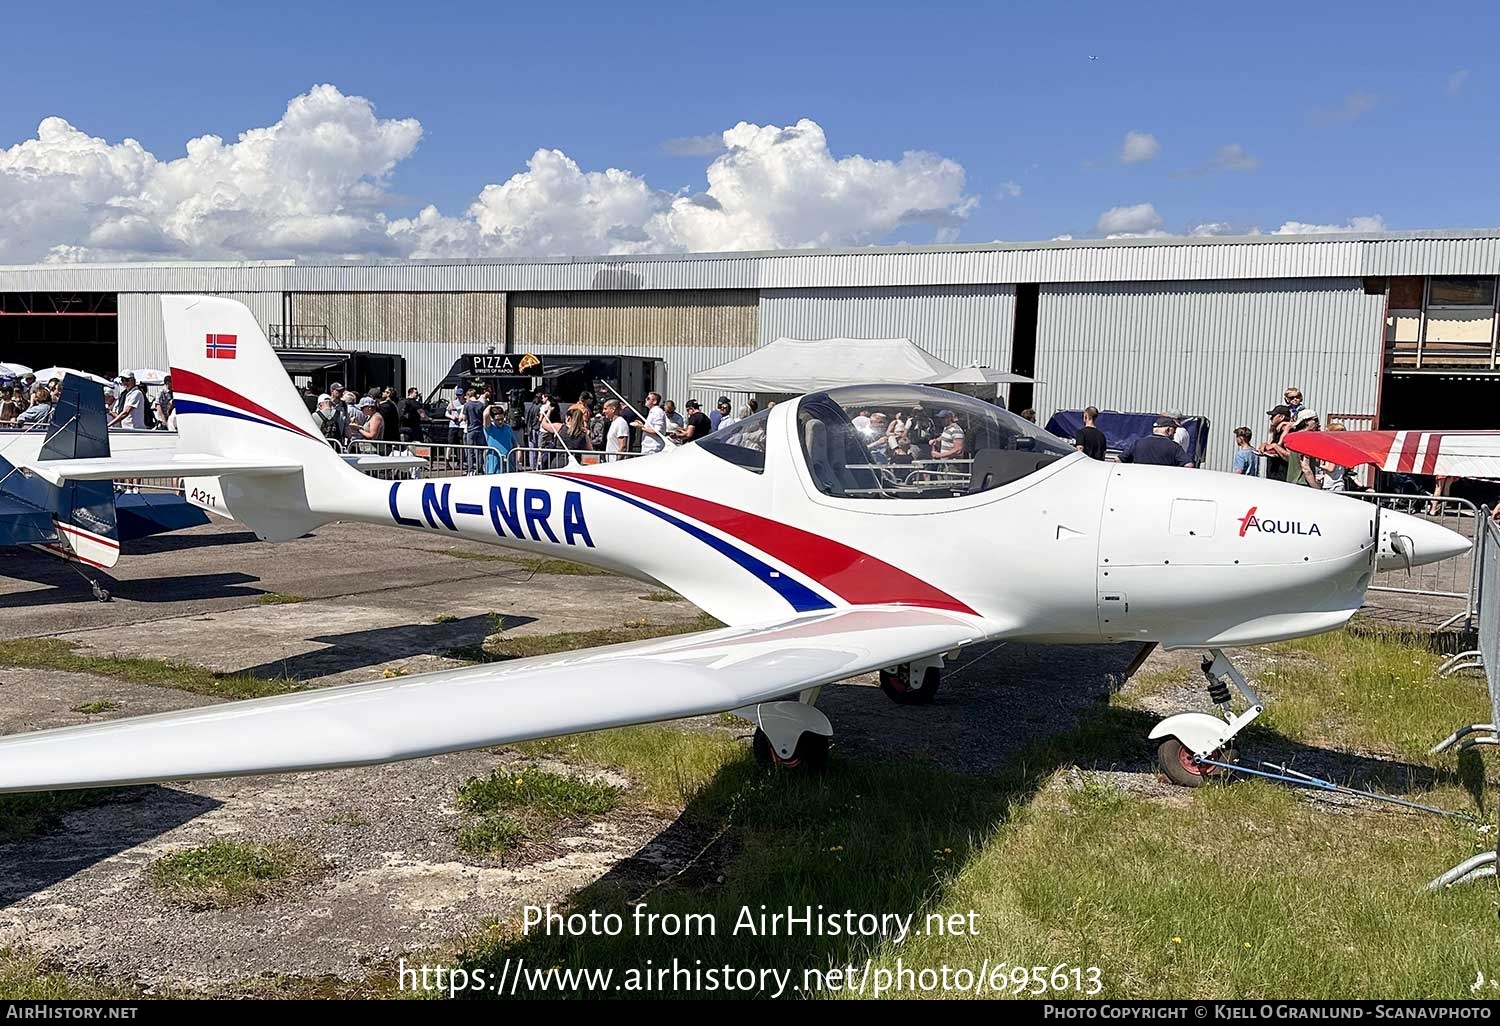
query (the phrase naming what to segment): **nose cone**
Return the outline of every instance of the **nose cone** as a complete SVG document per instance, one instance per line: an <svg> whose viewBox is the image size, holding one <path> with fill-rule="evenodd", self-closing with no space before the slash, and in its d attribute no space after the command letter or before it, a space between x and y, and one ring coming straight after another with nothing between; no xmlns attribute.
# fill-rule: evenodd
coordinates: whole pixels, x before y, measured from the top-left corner
<svg viewBox="0 0 1500 1026"><path fill-rule="evenodd" d="M1417 516L1382 509L1379 519L1380 546L1377 564L1380 570L1402 569L1408 566L1419 566L1437 562L1467 552L1471 546L1470 541L1459 533Z"/></svg>

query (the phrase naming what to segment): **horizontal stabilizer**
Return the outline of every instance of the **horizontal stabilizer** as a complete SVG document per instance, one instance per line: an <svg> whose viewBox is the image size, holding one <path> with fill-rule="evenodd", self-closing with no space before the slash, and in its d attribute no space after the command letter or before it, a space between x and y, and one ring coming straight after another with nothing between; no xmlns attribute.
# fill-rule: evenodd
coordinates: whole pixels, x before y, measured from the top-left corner
<svg viewBox="0 0 1500 1026"><path fill-rule="evenodd" d="M424 468L429 465L429 461L421 457L407 454L347 454L342 457L346 463L363 472L379 470L394 470Z"/></svg>
<svg viewBox="0 0 1500 1026"><path fill-rule="evenodd" d="M72 480L110 480L144 478L172 478L194 476L244 475L249 476L290 474L303 470L303 464L287 459L241 459L194 453L128 452L108 459L52 460L37 461L31 468L37 475L54 484Z"/></svg>
<svg viewBox="0 0 1500 1026"><path fill-rule="evenodd" d="M0 792L129 784L197 778L324 769L395 761L585 731L715 713L793 695L798 691L947 650L996 634L999 626L974 617L909 607L871 606L816 613L755 627L727 627L681 636L315 690L281 696L0 738Z"/></svg>

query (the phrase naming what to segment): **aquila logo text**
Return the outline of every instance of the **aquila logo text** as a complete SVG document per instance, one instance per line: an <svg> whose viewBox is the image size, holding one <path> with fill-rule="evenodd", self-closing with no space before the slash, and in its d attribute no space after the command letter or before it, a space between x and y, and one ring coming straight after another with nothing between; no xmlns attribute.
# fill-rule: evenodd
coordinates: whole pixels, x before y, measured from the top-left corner
<svg viewBox="0 0 1500 1026"><path fill-rule="evenodd" d="M1262 533L1309 536L1322 536L1317 522L1306 523L1296 520L1280 520L1257 517L1257 507L1251 506L1243 518L1239 518L1239 537L1245 537L1247 531L1252 529Z"/></svg>

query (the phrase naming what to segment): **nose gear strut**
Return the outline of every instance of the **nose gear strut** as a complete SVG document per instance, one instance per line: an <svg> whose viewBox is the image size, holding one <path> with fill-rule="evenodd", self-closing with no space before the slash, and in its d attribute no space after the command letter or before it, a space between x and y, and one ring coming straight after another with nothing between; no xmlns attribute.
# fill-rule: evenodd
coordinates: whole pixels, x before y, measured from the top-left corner
<svg viewBox="0 0 1500 1026"><path fill-rule="evenodd" d="M1202 713L1181 713L1162 720L1150 733L1149 738L1158 742L1157 753L1158 768L1173 782L1187 786L1199 786L1211 779L1227 777L1238 755L1233 743L1238 734L1264 711L1263 701L1222 649L1212 649L1204 658L1202 668L1210 697L1221 712L1219 716ZM1249 708L1238 714L1233 714L1231 687L1244 698Z"/></svg>

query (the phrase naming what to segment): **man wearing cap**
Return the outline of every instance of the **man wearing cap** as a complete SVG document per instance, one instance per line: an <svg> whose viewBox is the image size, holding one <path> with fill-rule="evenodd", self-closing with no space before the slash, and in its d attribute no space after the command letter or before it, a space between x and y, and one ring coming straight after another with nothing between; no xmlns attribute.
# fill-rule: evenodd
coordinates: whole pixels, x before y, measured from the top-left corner
<svg viewBox="0 0 1500 1026"><path fill-rule="evenodd" d="M342 422L335 409L333 399L330 393L323 393L318 396L317 405L314 411L314 420L320 432L324 437L336 440L343 440L346 428L346 424Z"/></svg>
<svg viewBox="0 0 1500 1026"><path fill-rule="evenodd" d="M1291 413L1289 407L1283 404L1275 406L1265 414L1270 418L1267 438L1259 447L1259 452L1265 457L1264 476L1272 480L1285 480L1287 471L1287 459L1280 444L1282 435L1291 427Z"/></svg>
<svg viewBox="0 0 1500 1026"><path fill-rule="evenodd" d="M732 406L727 396L720 396L717 401L715 409L709 413L709 417L712 429L716 431L721 428L723 419L731 416Z"/></svg>
<svg viewBox="0 0 1500 1026"><path fill-rule="evenodd" d="M122 426L132 429L144 430L146 426L145 414L146 400L143 392L138 386L132 372L124 372L121 377L124 392L119 401L116 411L109 421L109 426Z"/></svg>
<svg viewBox="0 0 1500 1026"><path fill-rule="evenodd" d="M1120 462L1190 468L1194 465L1184 450L1173 438L1177 425L1171 417L1161 416L1155 420L1152 433L1134 440L1120 453Z"/></svg>
<svg viewBox="0 0 1500 1026"><path fill-rule="evenodd" d="M945 409L938 412L937 419L940 432L937 438L932 441L932 459L958 459L963 457L965 450L965 436L956 414L950 410Z"/></svg>
<svg viewBox="0 0 1500 1026"><path fill-rule="evenodd" d="M709 417L702 412L700 403L695 399L690 399L684 404L688 414L679 439L684 443L692 442L702 438L711 433L713 429Z"/></svg>
<svg viewBox="0 0 1500 1026"><path fill-rule="evenodd" d="M1183 414L1178 410L1168 410L1165 415L1173 420L1175 425L1173 436L1173 441L1186 452L1189 446L1189 433L1183 425Z"/></svg>

